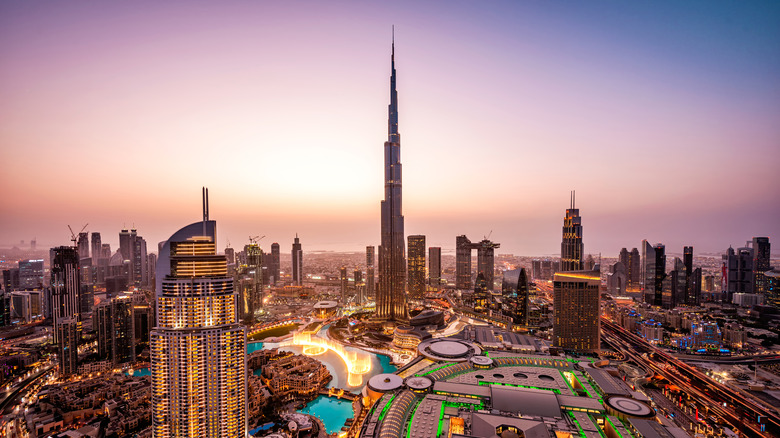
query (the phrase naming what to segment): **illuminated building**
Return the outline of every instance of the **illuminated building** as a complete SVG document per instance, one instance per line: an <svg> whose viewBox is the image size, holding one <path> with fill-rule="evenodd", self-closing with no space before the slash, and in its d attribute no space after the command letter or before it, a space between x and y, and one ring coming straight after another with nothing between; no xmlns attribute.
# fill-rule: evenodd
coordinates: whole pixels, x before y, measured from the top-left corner
<svg viewBox="0 0 780 438"><path fill-rule="evenodd" d="M365 296L367 300L368 297L375 298L375 270L374 272L375 246L366 246L366 274L365 285L366 283L365 292Z"/></svg>
<svg viewBox="0 0 780 438"><path fill-rule="evenodd" d="M163 244L158 265L157 316L156 325L150 336L152 393L152 428L154 437L246 437L246 329L237 323L237 299L232 278L228 276L226 256L216 254L216 223L208 220L208 209L204 189L204 220L181 229Z"/></svg>
<svg viewBox="0 0 780 438"><path fill-rule="evenodd" d="M631 291L636 291L640 290L641 261L638 249L634 248L629 252L626 248L622 248L619 255L619 261L625 266L626 272L626 290Z"/></svg>
<svg viewBox="0 0 780 438"><path fill-rule="evenodd" d="M119 250L124 260L129 261L129 284L138 286L147 284L149 279L146 264L147 250L146 241L140 236L138 236L136 229L122 229L119 234L120 248Z"/></svg>
<svg viewBox="0 0 780 438"><path fill-rule="evenodd" d="M561 256L560 271L574 271L583 269L583 260L584 248L582 240L582 231L583 233L581 218L579 215L579 209L575 209L575 195L572 191L571 198L571 208L566 210L563 228L563 237L561 247Z"/></svg>
<svg viewBox="0 0 780 438"><path fill-rule="evenodd" d="M18 262L19 282L19 288L28 290L33 289L39 289L43 287L44 271L44 263L42 259L38 259L34 260L22 260Z"/></svg>
<svg viewBox="0 0 780 438"><path fill-rule="evenodd" d="M723 258L725 268L724 277L726 277L726 302L732 302L732 296L736 293L753 293L754 281L754 269L753 265L754 259L754 249L748 247L738 248L736 251L730 246Z"/></svg>
<svg viewBox="0 0 780 438"><path fill-rule="evenodd" d="M402 325L395 328L393 339L393 343L396 347L413 350L416 349L420 342L426 339L430 339L432 335L426 331L418 327Z"/></svg>
<svg viewBox="0 0 780 438"><path fill-rule="evenodd" d="M572 271L556 273L553 281L554 299L553 341L555 346L568 350L584 352L592 352L600 350L600 322L599 318L600 306L600 275L599 270L593 271Z"/></svg>
<svg viewBox="0 0 780 438"><path fill-rule="evenodd" d="M396 72L394 62L394 43L393 41L391 55L390 102L388 108L388 139L384 144L384 199L381 203L381 244L379 248L379 288L376 300L376 318L387 320L408 320L405 289L406 283L406 265L404 233L404 218L402 214L402 166L400 160L400 135L398 129L398 102L396 86Z"/></svg>
<svg viewBox="0 0 780 438"><path fill-rule="evenodd" d="M408 288L409 298L413 300L421 300L424 298L426 286L425 257L426 244L424 235L410 235L408 238Z"/></svg>
<svg viewBox="0 0 780 438"><path fill-rule="evenodd" d="M296 286L302 286L303 282L303 263L302 259L303 255L302 248L297 232L292 247L292 284Z"/></svg>
<svg viewBox="0 0 780 438"><path fill-rule="evenodd" d="M353 272L354 282L356 294L356 304L362 304L366 301L365 292L365 283L363 279L362 271L359 269L355 269Z"/></svg>
<svg viewBox="0 0 780 438"><path fill-rule="evenodd" d="M326 366L315 359L302 355L294 355L276 359L262 367L262 377L271 392L281 400L288 401L300 397L310 397L316 395L331 378Z"/></svg>
<svg viewBox="0 0 780 438"><path fill-rule="evenodd" d="M437 290L439 290L441 286L441 247L429 247L429 259L428 263L429 267L428 273L429 283L430 285Z"/></svg>

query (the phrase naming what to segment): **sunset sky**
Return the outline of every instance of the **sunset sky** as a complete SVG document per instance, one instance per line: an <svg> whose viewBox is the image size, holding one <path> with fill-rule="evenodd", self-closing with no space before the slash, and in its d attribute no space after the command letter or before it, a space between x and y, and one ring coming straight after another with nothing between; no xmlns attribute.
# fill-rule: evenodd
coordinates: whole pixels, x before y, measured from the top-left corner
<svg viewBox="0 0 780 438"><path fill-rule="evenodd" d="M304 2L248 1L176 2L3 1L0 5L0 247L37 237L39 248L70 243L67 225L99 232L115 251L120 228L135 226L152 248L182 226L200 219L200 186L209 186L211 218L217 220L221 246L243 247L249 235L265 235L264 247L277 240L286 254L297 231L306 250L359 250L379 243L379 203L383 196L383 144L387 136L391 25L395 25L406 234L427 234L429 245L453 250L458 233L477 241L491 232L502 253L535 255L559 253L564 212L574 189L583 220L585 252L614 257L621 247L638 247L642 239L665 243L670 253L692 244L697 252L718 252L756 236L769 236L777 251L780 242L780 2L695 1L643 2L455 2Z"/></svg>

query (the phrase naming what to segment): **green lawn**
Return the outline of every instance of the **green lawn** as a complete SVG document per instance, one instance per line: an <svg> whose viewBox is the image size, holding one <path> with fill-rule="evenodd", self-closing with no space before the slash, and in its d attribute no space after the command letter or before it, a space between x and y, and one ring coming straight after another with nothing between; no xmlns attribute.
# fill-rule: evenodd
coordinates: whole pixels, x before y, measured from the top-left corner
<svg viewBox="0 0 780 438"><path fill-rule="evenodd" d="M301 325L296 323L291 325L279 327L263 331L253 335L249 336L249 341L258 341L266 339L266 338L283 336L288 334L294 331Z"/></svg>

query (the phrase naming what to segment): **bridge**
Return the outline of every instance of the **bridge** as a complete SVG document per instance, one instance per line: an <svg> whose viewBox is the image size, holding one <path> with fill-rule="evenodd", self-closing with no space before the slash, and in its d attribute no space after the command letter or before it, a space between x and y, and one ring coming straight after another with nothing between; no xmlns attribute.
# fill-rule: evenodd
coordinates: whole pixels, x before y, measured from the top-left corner
<svg viewBox="0 0 780 438"><path fill-rule="evenodd" d="M360 397L346 390L339 388L324 388L319 391L320 395L322 395L330 397L334 397L340 399L344 399L352 401Z"/></svg>

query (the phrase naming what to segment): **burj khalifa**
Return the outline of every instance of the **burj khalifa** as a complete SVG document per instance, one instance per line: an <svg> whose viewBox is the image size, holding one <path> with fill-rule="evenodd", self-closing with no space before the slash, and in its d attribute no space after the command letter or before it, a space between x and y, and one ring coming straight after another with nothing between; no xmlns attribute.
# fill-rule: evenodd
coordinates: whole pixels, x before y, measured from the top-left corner
<svg viewBox="0 0 780 438"><path fill-rule="evenodd" d="M396 72L394 62L394 41L393 39L391 57L390 99L388 125L388 139L384 144L384 163L385 197L381 204L381 244L379 248L379 289L377 295L376 315L379 319L400 321L408 319L405 288L406 282L406 262L405 251L404 218L402 214L402 166L400 160L400 135L398 131L398 103L396 85Z"/></svg>

